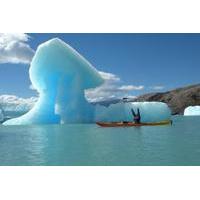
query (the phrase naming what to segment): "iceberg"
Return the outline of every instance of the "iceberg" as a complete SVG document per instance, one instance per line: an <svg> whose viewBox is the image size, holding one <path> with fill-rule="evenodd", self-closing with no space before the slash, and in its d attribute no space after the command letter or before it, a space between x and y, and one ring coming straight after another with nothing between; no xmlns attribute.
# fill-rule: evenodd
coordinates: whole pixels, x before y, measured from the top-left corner
<svg viewBox="0 0 200 200"><path fill-rule="evenodd" d="M142 122L156 122L169 119L171 115L170 110L165 103L157 102L134 102L125 103L123 102L111 105L107 107L97 105L93 105L88 102L85 97L85 91L89 89L95 88L103 84L104 82L100 72L95 69L86 59L70 46L58 38L54 38L38 46L38 47L30 65L29 72L30 79L34 88L38 91L39 95L37 102L34 105L29 112L19 117L8 120L3 125L18 125L41 124L51 124L74 123L88 123L98 121L132 121L133 119L131 111L131 108L135 109L139 108L140 110Z"/></svg>
<svg viewBox="0 0 200 200"><path fill-rule="evenodd" d="M4 115L2 109L0 109L0 121L1 123L4 119Z"/></svg>
<svg viewBox="0 0 200 200"><path fill-rule="evenodd" d="M29 71L29 75L33 86L39 93L39 99L33 108L27 113L18 118L14 118L5 122L4 125L15 125L38 124L65 123L79 123L92 122L94 119L94 114L95 108L86 101L84 91L87 89L94 88L101 85L104 81L99 73L86 59L70 46L58 38L54 38L38 46L37 50L32 60Z"/></svg>
<svg viewBox="0 0 200 200"><path fill-rule="evenodd" d="M186 108L185 108L184 112L184 116L200 116L200 106L190 106Z"/></svg>
<svg viewBox="0 0 200 200"><path fill-rule="evenodd" d="M141 122L157 122L166 120L170 120L171 116L171 111L167 104L160 102L130 102L126 103L120 102L122 103L111 104L111 105L107 107L98 105L96 107L96 113L95 120L98 121L103 121L107 122L114 121L112 122L121 121L133 121L133 117L131 111L132 108L136 113L138 108L140 110L141 118Z"/></svg>

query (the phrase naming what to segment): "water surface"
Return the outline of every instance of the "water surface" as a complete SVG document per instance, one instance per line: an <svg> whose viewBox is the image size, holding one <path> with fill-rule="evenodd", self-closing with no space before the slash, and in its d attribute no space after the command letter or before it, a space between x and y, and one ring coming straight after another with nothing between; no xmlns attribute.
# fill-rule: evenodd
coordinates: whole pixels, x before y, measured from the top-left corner
<svg viewBox="0 0 200 200"><path fill-rule="evenodd" d="M173 126L136 127L118 128L103 128L99 127L94 124L81 124L59 125L16 126L0 126L0 165L65 165L79 166L92 165L112 165L116 166L155 165L200 165L200 117L183 117L179 116L174 118Z"/></svg>

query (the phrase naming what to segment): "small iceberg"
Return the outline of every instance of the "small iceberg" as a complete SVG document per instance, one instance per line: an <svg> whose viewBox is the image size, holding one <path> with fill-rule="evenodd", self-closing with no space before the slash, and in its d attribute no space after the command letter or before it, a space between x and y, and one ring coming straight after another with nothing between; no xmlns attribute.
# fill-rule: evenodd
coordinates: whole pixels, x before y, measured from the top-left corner
<svg viewBox="0 0 200 200"><path fill-rule="evenodd" d="M0 123L4 121L4 115L2 109L0 109Z"/></svg>
<svg viewBox="0 0 200 200"><path fill-rule="evenodd" d="M108 107L97 105L96 108L95 120L98 121L110 122L129 121L133 121L133 116L131 112L131 108L132 109L136 112L138 108L140 110L141 118L141 122L145 123L150 122L158 122L168 120L170 120L171 116L171 111L167 104L166 103L158 102L131 102L125 103L121 102L121 103L112 104Z"/></svg>
<svg viewBox="0 0 200 200"><path fill-rule="evenodd" d="M190 106L186 108L185 108L184 112L184 116L200 116L200 106Z"/></svg>

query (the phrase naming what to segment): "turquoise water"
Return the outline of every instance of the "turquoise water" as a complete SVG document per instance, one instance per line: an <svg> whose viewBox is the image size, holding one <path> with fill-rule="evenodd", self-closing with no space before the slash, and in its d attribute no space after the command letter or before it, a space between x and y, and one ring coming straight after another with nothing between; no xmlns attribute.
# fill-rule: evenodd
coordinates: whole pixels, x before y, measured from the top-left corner
<svg viewBox="0 0 200 200"><path fill-rule="evenodd" d="M166 126L117 128L103 128L99 127L94 124L47 125L37 126L0 126L0 165L82 165L124 165L192 165L200 165L200 117L179 117L174 118L173 126L168 125Z"/></svg>

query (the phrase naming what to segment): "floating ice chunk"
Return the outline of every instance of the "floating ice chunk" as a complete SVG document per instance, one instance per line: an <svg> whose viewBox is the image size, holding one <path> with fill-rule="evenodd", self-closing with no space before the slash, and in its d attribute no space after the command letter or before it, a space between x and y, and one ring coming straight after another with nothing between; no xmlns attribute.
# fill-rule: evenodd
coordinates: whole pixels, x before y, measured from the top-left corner
<svg viewBox="0 0 200 200"><path fill-rule="evenodd" d="M157 122L166 120L170 120L171 116L171 111L167 104L162 102L133 102L132 104L133 110L134 108L135 112L138 107L140 109L141 117L141 121L144 122ZM130 109L129 112L130 114Z"/></svg>
<svg viewBox="0 0 200 200"><path fill-rule="evenodd" d="M0 121L1 123L4 119L4 115L2 110L0 108Z"/></svg>
<svg viewBox="0 0 200 200"><path fill-rule="evenodd" d="M186 108L185 107L184 114L186 116L200 116L200 106L190 106Z"/></svg>
<svg viewBox="0 0 200 200"><path fill-rule="evenodd" d="M30 79L34 88L39 92L39 99L35 106L26 114L18 118L12 119L5 122L6 125L27 124L61 123L74 123L90 122L94 120L94 106L90 105L86 100L84 94L84 89L94 88L102 84L103 80L97 70L83 57L71 47L59 39L55 38L42 44L38 47L31 63L29 71Z"/></svg>
<svg viewBox="0 0 200 200"><path fill-rule="evenodd" d="M123 103L111 104L111 105L107 107L98 105L97 107L96 105L96 116L95 120L98 121L104 121L108 122L113 121L111 122L118 121L133 121L133 116L131 112L132 107L137 114L137 108L139 108L141 116L141 122L157 122L161 121L168 120L171 118L171 112L167 104L160 102L133 102L131 103Z"/></svg>

